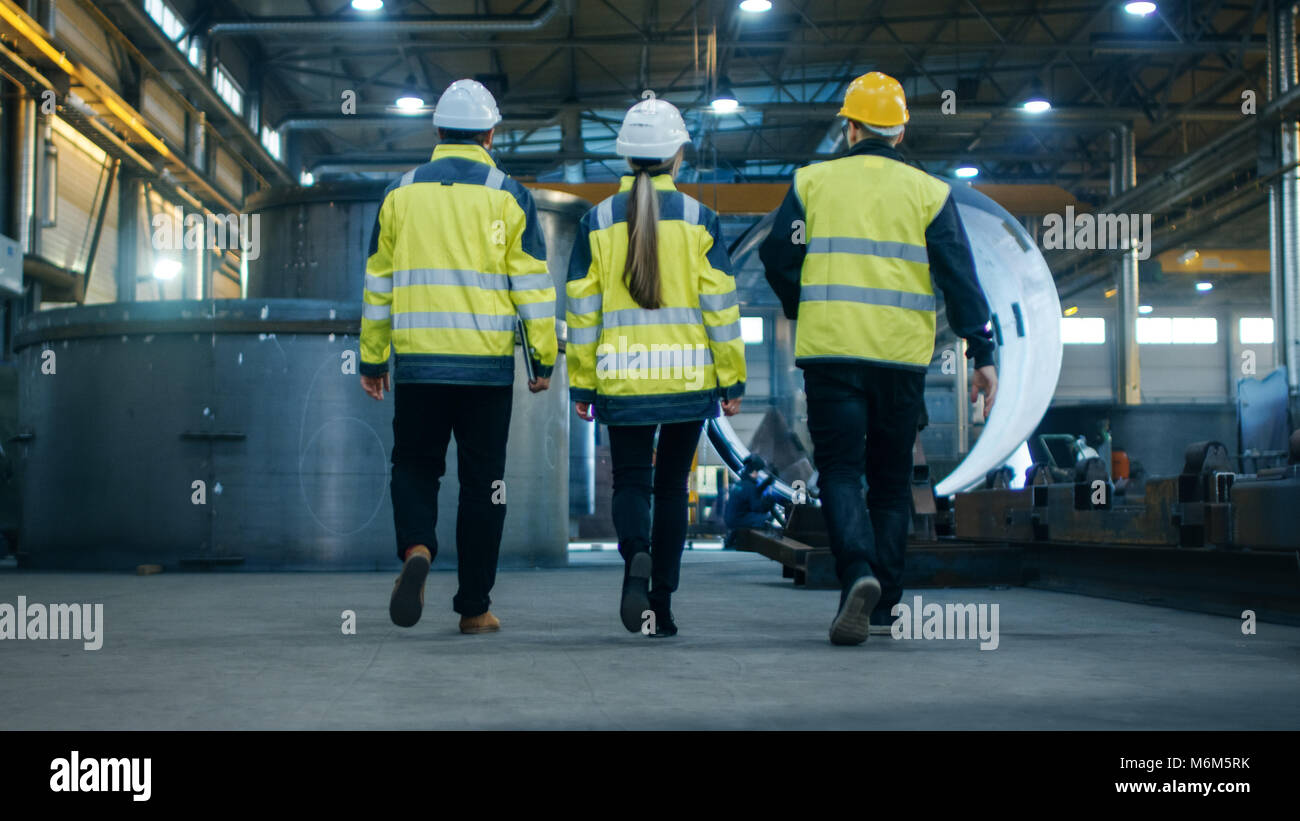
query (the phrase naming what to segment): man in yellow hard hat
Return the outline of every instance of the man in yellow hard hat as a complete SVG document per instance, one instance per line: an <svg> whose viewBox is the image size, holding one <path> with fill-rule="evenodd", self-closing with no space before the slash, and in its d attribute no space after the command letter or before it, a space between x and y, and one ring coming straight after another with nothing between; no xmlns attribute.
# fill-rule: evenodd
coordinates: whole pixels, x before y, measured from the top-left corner
<svg viewBox="0 0 1300 821"><path fill-rule="evenodd" d="M838 116L845 118L847 152L841 157L800 168L760 251L768 279L789 319L797 319L795 363L804 370L809 432L813 441L819 491L842 592L829 637L834 644L860 645L871 632L887 632L893 606L899 601L910 512L912 451L923 404L924 379L934 352L936 287L943 292L950 327L967 342L967 356L974 360L971 400L984 393L986 414L992 407L997 384L988 306L976 280L972 253L947 184L904 162L897 149L909 117L904 92L897 79L873 71L852 81ZM865 475L868 491L864 507L862 484Z"/></svg>

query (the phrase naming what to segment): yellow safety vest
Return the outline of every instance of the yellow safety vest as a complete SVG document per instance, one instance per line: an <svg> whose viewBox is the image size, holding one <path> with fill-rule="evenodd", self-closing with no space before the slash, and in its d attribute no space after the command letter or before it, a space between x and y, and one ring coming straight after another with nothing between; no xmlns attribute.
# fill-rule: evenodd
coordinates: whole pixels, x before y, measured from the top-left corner
<svg viewBox="0 0 1300 821"><path fill-rule="evenodd" d="M794 187L805 214L806 255L802 264L795 355L798 362L853 361L925 368L930 364L935 340L935 294L928 261L925 233L951 194L947 184L896 159L861 153L807 166L796 171Z"/></svg>
<svg viewBox="0 0 1300 821"><path fill-rule="evenodd" d="M395 381L491 385L513 383L516 316L524 320L538 376L549 376L557 355L554 284L546 263L546 248L533 200L528 190L498 169L486 151L478 144L438 144L429 163L409 171L389 187L376 219L366 271L361 340L362 374L375 376L387 372L390 346L396 351Z"/></svg>
<svg viewBox="0 0 1300 821"><path fill-rule="evenodd" d="M597 419L607 424L649 424L704 419L718 415L718 401L742 396L746 371L735 284L716 214L694 199L677 191L669 174L651 178L659 196L658 241L662 307L653 310L639 307L622 281L629 243L626 217L633 177L623 176L618 193L589 211L580 223L571 257L566 289L568 334L566 353L572 399L594 403Z"/></svg>

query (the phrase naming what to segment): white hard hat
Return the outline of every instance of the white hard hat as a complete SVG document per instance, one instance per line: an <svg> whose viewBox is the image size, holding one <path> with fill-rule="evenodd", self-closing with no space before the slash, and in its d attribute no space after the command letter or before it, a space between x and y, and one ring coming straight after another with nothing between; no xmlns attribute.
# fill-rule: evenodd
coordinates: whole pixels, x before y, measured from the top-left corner
<svg viewBox="0 0 1300 821"><path fill-rule="evenodd" d="M469 131L487 131L502 121L497 104L491 93L479 82L469 79L462 79L454 82L441 95L433 115L433 124L439 128Z"/></svg>
<svg viewBox="0 0 1300 821"><path fill-rule="evenodd" d="M691 140L679 110L668 101L651 97L639 102L630 108L625 116L616 141L616 151L620 157L629 158L666 160L672 157L682 145Z"/></svg>

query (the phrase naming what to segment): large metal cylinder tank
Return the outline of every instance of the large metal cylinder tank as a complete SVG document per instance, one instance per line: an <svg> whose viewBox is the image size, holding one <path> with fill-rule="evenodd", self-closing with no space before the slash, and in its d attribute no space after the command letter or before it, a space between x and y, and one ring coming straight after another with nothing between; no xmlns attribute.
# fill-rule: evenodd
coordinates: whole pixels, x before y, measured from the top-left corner
<svg viewBox="0 0 1300 821"><path fill-rule="evenodd" d="M313 298L347 302L359 301L373 226L387 183L380 181L325 182L309 187L286 186L267 189L249 197L244 209L258 217L262 247L257 257L248 259L245 296L250 299L283 298Z"/></svg>
<svg viewBox="0 0 1300 821"><path fill-rule="evenodd" d="M386 182L332 182L306 188L269 189L250 198L249 210L259 214L261 234L264 248L258 258L249 262L247 296L251 299L309 297L350 301L360 292L371 233ZM556 316L563 319L565 310L565 271L577 224L589 204L569 194L541 189L532 191L547 243L550 269L556 277ZM568 490L572 517L589 515L595 506L594 427L584 423L570 408L569 471ZM555 381L556 388L566 387Z"/></svg>
<svg viewBox="0 0 1300 821"><path fill-rule="evenodd" d="M389 487L393 398L377 403L362 393L356 371L364 257L383 186L366 184L271 191L249 201L249 210L262 215L262 255L249 263L249 299L111 304L38 312L23 319L14 343L20 350L20 454L25 489L20 555L27 567L122 570L139 564L257 569L392 569L396 560ZM534 395L526 391L519 347L506 479L507 517L501 552L501 566L554 566L566 563L569 512L567 372L561 355L549 392ZM536 198L548 245L549 266L561 295L575 223L589 205L569 195L539 190ZM453 443L440 496L438 533L441 565L455 561L456 455Z"/></svg>

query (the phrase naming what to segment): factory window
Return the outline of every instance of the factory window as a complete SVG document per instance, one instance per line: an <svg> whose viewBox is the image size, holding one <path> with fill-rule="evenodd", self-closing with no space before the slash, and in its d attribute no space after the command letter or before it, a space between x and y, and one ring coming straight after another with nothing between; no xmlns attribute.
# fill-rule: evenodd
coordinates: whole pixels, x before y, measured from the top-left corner
<svg viewBox="0 0 1300 821"><path fill-rule="evenodd" d="M762 317L741 317L740 321L742 338L745 344L761 344L764 339L764 322Z"/></svg>
<svg viewBox="0 0 1300 821"><path fill-rule="evenodd" d="M1275 341L1273 319L1269 317L1242 317L1239 321L1239 327L1240 343L1245 344L1271 344Z"/></svg>
<svg viewBox="0 0 1300 821"><path fill-rule="evenodd" d="M1138 344L1169 344L1171 340L1171 318L1156 318L1147 317L1138 318L1136 328L1136 337Z"/></svg>
<svg viewBox="0 0 1300 821"><path fill-rule="evenodd" d="M187 27L178 14L163 0L144 0L144 7L146 11L168 38L174 42L179 50L186 55L190 63L200 68L202 56L196 40L192 37L181 37Z"/></svg>
<svg viewBox="0 0 1300 821"><path fill-rule="evenodd" d="M171 7L163 0L145 0L144 5L146 11L170 40L178 43L185 29L185 25Z"/></svg>
<svg viewBox="0 0 1300 821"><path fill-rule="evenodd" d="M1217 320L1211 317L1141 317L1137 319L1136 336L1138 344L1214 344L1218 343Z"/></svg>
<svg viewBox="0 0 1300 821"><path fill-rule="evenodd" d="M1104 344L1106 340L1106 323L1104 318L1094 317L1061 317L1061 340L1063 344L1096 345Z"/></svg>
<svg viewBox="0 0 1300 821"><path fill-rule="evenodd" d="M277 160L281 159L281 137L279 131L263 126L261 129L261 142L268 152Z"/></svg>
<svg viewBox="0 0 1300 821"><path fill-rule="evenodd" d="M214 66L212 83L214 89L217 93L236 114L243 114L243 93L223 66L218 64Z"/></svg>

